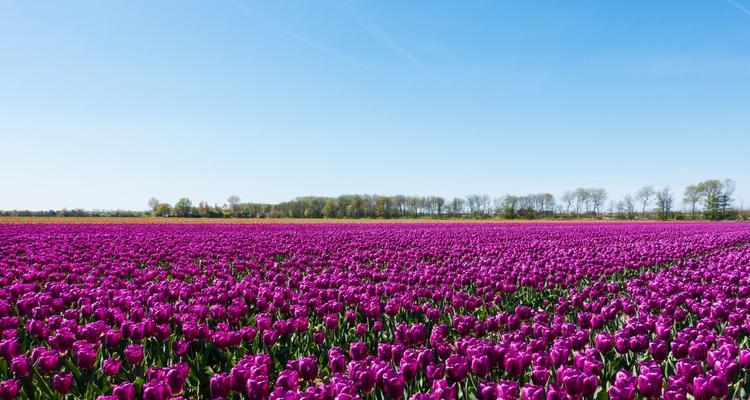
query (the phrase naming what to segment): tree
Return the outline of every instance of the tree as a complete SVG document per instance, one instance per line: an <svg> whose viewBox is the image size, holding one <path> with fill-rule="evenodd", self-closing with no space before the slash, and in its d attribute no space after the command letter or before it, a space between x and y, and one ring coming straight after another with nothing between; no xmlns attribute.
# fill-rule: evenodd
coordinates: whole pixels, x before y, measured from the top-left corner
<svg viewBox="0 0 750 400"><path fill-rule="evenodd" d="M574 193L570 191L565 191L561 198L561 199L564 204L565 204L566 208L566 214L570 214L570 211L571 207L575 201L576 197Z"/></svg>
<svg viewBox="0 0 750 400"><path fill-rule="evenodd" d="M188 198L182 198L174 205L174 212L176 216L181 217L188 217L192 215L192 201Z"/></svg>
<svg viewBox="0 0 750 400"><path fill-rule="evenodd" d="M656 193L656 200L657 210L661 219L664 220L668 219L671 212L672 205L673 201L673 197L669 187L665 187Z"/></svg>
<svg viewBox="0 0 750 400"><path fill-rule="evenodd" d="M379 196L375 202L375 216L378 218L390 218L392 215L392 211L393 203L390 197L386 196Z"/></svg>
<svg viewBox="0 0 750 400"><path fill-rule="evenodd" d="M702 182L696 185L700 193L704 208L704 214L707 219L717 220L726 218L733 199L732 198L735 188L734 182L729 179L722 181L714 179Z"/></svg>
<svg viewBox="0 0 750 400"><path fill-rule="evenodd" d="M154 208L154 215L157 216L166 217L170 215L172 211L172 209L170 205L166 203L157 203L157 204Z"/></svg>
<svg viewBox="0 0 750 400"><path fill-rule="evenodd" d="M511 195L506 195L503 199L500 208L501 213L504 218L508 219L512 219L516 217L516 214L519 207L519 197Z"/></svg>
<svg viewBox="0 0 750 400"><path fill-rule="evenodd" d="M607 193L605 189L599 188L592 188L588 189L589 197L593 208L594 216L597 215L601 207L604 203L607 197Z"/></svg>
<svg viewBox="0 0 750 400"><path fill-rule="evenodd" d="M330 198L325 201L322 211L322 213L324 218L336 218L338 217L337 212L337 203L336 199Z"/></svg>
<svg viewBox="0 0 750 400"><path fill-rule="evenodd" d="M648 185L640 189L636 194L635 198L642 206L642 214L645 215L646 209L651 200L656 193L652 186Z"/></svg>
<svg viewBox="0 0 750 400"><path fill-rule="evenodd" d="M232 215L236 217L238 214L240 202L240 197L236 195L232 195L228 197L227 201L229 205Z"/></svg>
<svg viewBox="0 0 750 400"><path fill-rule="evenodd" d="M691 218L695 219L696 205L701 201L703 194L700 188L696 185L690 185L686 187L683 199L683 203L690 206L691 214Z"/></svg>
<svg viewBox="0 0 750 400"><path fill-rule="evenodd" d="M452 217L461 216L463 215L465 211L466 201L462 198L456 198L452 199L449 203L447 208L449 213Z"/></svg>
<svg viewBox="0 0 750 400"><path fill-rule="evenodd" d="M149 208L151 211L155 211L156 209L156 207L159 203L158 199L157 199L153 197L148 200L148 204Z"/></svg>
<svg viewBox="0 0 750 400"><path fill-rule="evenodd" d="M625 212L628 219L633 219L635 216L635 201L632 196L628 194L623 198L622 203L622 210Z"/></svg>
<svg viewBox="0 0 750 400"><path fill-rule="evenodd" d="M583 188L577 188L574 193L575 205L575 213L579 215L581 210L584 205L588 205L590 195L587 189Z"/></svg>
<svg viewBox="0 0 750 400"><path fill-rule="evenodd" d="M446 200L442 197L437 196L439 197L434 197L433 199L438 217L441 217L444 211L445 201Z"/></svg>
<svg viewBox="0 0 750 400"><path fill-rule="evenodd" d="M466 203L469 209L469 213L476 217L484 214L486 206L488 206L489 200L488 196L476 194L473 194L466 197Z"/></svg>

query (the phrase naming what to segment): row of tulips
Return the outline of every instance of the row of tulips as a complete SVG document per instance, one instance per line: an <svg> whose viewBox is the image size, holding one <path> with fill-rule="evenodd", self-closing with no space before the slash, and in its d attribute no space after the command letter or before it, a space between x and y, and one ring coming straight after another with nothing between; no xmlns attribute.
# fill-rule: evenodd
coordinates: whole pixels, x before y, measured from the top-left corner
<svg viewBox="0 0 750 400"><path fill-rule="evenodd" d="M246 399L449 398L505 399L656 398L747 396L749 284L747 243L750 239L750 226L739 224L688 224L370 225L132 226L0 226L0 398L98 398L106 400L189 398Z"/></svg>

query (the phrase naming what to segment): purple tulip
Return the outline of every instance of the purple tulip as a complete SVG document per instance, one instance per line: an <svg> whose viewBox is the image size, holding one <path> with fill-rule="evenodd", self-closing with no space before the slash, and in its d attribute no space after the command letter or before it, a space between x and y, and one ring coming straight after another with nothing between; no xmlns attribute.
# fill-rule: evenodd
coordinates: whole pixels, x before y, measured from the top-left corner
<svg viewBox="0 0 750 400"><path fill-rule="evenodd" d="M367 356L367 348L363 342L359 341L360 342L355 342L350 344L349 352L350 356L353 360L358 361L364 360Z"/></svg>
<svg viewBox="0 0 750 400"><path fill-rule="evenodd" d="M161 381L151 381L143 385L143 400L166 400L170 398L170 392L169 388L167 384Z"/></svg>
<svg viewBox="0 0 750 400"><path fill-rule="evenodd" d="M102 371L105 375L109 376L113 376L119 373L120 367L121 365L119 359L109 358L103 361L102 366Z"/></svg>
<svg viewBox="0 0 750 400"><path fill-rule="evenodd" d="M230 390L230 384L228 375L224 373L217 373L212 376L209 383L210 393L212 399L225 398L229 396Z"/></svg>
<svg viewBox="0 0 750 400"><path fill-rule="evenodd" d="M66 394L71 391L74 380L74 378L72 374L68 372L63 372L54 375L52 379L52 386L54 390L61 394Z"/></svg>
<svg viewBox="0 0 750 400"><path fill-rule="evenodd" d="M521 400L544 400L545 396L543 387L530 384L526 384L521 390Z"/></svg>
<svg viewBox="0 0 750 400"><path fill-rule="evenodd" d="M640 369L640 373L637 378L637 385L639 393L644 397L649 398L656 398L660 396L662 392L663 378L661 370L658 364L654 362L649 362L641 365Z"/></svg>
<svg viewBox="0 0 750 400"><path fill-rule="evenodd" d="M397 400L401 400L404 395L404 384L405 384L403 375L389 368L386 371L383 376L383 390L389 399Z"/></svg>
<svg viewBox="0 0 750 400"><path fill-rule="evenodd" d="M112 392L115 397L119 400L135 400L135 388L133 384L129 382L124 382L114 386Z"/></svg>
<svg viewBox="0 0 750 400"><path fill-rule="evenodd" d="M307 357L303 357L299 359L299 373L302 379L310 381L316 379L318 375L318 370L317 361L314 356L309 356Z"/></svg>
<svg viewBox="0 0 750 400"><path fill-rule="evenodd" d="M0 399L5 400L14 400L18 395L20 388L20 384L18 380L13 379L10 379L0 382Z"/></svg>
<svg viewBox="0 0 750 400"><path fill-rule="evenodd" d="M461 382L466 379L470 368L468 359L460 355L454 354L447 358L445 365L445 370L446 374L451 381L456 382Z"/></svg>
<svg viewBox="0 0 750 400"><path fill-rule="evenodd" d="M140 364L143 360L144 356L143 348L139 345L133 344L126 347L124 351L124 354L127 360L131 364L136 365ZM158 389L153 389L156 390Z"/></svg>

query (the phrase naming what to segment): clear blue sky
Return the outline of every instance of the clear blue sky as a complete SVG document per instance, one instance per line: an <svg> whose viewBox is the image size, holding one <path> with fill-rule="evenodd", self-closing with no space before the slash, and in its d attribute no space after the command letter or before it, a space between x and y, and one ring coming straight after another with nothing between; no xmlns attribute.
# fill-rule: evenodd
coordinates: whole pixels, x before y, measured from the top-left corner
<svg viewBox="0 0 750 400"><path fill-rule="evenodd" d="M299 195L336 195L347 193L466 195L549 191L556 195L578 186L606 187L614 200L644 184L669 185L680 195L686 184L710 178L734 178L745 207L750 206L750 0L680 1L526 1L448 2L268 1L98 1L0 1L0 209L29 208L144 209L150 196L172 203L182 196L221 204L232 193L247 201L278 202Z"/></svg>

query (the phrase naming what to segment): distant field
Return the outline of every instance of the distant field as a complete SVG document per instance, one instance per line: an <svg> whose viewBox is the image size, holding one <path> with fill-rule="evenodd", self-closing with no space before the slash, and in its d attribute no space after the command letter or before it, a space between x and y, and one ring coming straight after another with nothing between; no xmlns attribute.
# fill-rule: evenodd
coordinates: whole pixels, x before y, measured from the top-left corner
<svg viewBox="0 0 750 400"><path fill-rule="evenodd" d="M234 218L161 218L139 217L0 217L0 224L309 224L332 223L463 223L543 223L600 222L605 223L628 222L657 222L655 221L612 221L581 219L561 220L563 219L547 220L540 219L534 220L526 220L516 219L512 220L502 219L485 219L481 220L469 219L345 219L307 218L272 218L256 219Z"/></svg>

